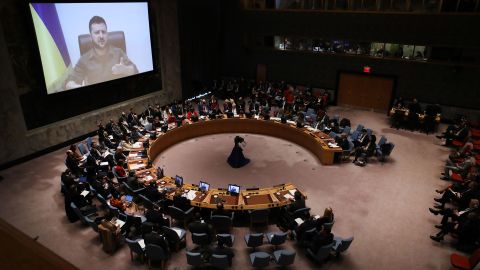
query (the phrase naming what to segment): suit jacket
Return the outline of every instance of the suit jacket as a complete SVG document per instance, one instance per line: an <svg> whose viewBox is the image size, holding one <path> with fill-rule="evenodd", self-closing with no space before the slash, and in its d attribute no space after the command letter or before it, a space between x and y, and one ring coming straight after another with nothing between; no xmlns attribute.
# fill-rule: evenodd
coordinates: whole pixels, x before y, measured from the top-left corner
<svg viewBox="0 0 480 270"><path fill-rule="evenodd" d="M144 235L144 241L146 245L151 244L157 245L163 248L166 253L168 254L169 252L169 246L168 242L165 238L165 237L155 232L151 232Z"/></svg>
<svg viewBox="0 0 480 270"><path fill-rule="evenodd" d="M165 226L169 226L168 221L164 219L162 214L160 211L151 209L153 210L146 211L148 212L145 215L147 221L158 225L160 227Z"/></svg>
<svg viewBox="0 0 480 270"><path fill-rule="evenodd" d="M183 210L184 211L186 211L190 209L191 207L190 201L186 198L182 196L174 196L173 203L174 206Z"/></svg>

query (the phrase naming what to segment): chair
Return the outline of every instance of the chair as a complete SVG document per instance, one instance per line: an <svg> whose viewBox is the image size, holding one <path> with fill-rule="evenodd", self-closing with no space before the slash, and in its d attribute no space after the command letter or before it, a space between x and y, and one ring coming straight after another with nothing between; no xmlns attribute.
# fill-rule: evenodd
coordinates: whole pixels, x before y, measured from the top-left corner
<svg viewBox="0 0 480 270"><path fill-rule="evenodd" d="M332 223L324 223L323 225L323 229L329 231L331 231L334 224L334 221L330 222Z"/></svg>
<svg viewBox="0 0 480 270"><path fill-rule="evenodd" d="M216 235L217 239L217 245L219 246L223 246L232 247L235 239L234 235L228 234L218 234Z"/></svg>
<svg viewBox="0 0 480 270"><path fill-rule="evenodd" d="M354 149L354 144L353 142L349 140L348 143L349 141L349 148L347 150L343 150L342 153L342 161L344 161L348 160Z"/></svg>
<svg viewBox="0 0 480 270"><path fill-rule="evenodd" d="M342 131L342 134L346 134L348 136L350 134L351 128L350 126L346 126Z"/></svg>
<svg viewBox="0 0 480 270"><path fill-rule="evenodd" d="M194 207L192 207L188 210L187 211L183 211L183 210L174 206L170 206L168 207L169 215L170 215L172 219L174 219L178 221L181 221L184 228L186 227L188 221L192 218L193 214Z"/></svg>
<svg viewBox="0 0 480 270"><path fill-rule="evenodd" d="M294 211L293 214L293 218L299 218L303 219L303 220L307 218L310 214L309 215L310 208L306 207L305 208L301 208Z"/></svg>
<svg viewBox="0 0 480 270"><path fill-rule="evenodd" d="M120 210L116 207L113 206L109 204L107 204L110 212L112 215L113 216L118 217L120 212Z"/></svg>
<svg viewBox="0 0 480 270"><path fill-rule="evenodd" d="M86 216L84 217L88 225L97 233L99 232L98 225L99 224L95 223L94 218L93 220L90 216Z"/></svg>
<svg viewBox="0 0 480 270"><path fill-rule="evenodd" d="M248 247L252 247L255 252L255 248L260 246L263 245L263 237L264 237L263 233L258 233L254 234L248 234L244 236L244 239Z"/></svg>
<svg viewBox="0 0 480 270"><path fill-rule="evenodd" d="M332 251L334 251L335 255L338 256L343 252L347 250L352 242L353 242L353 237L346 238L344 239L340 237L334 237L334 246L332 247Z"/></svg>
<svg viewBox="0 0 480 270"><path fill-rule="evenodd" d="M382 162L385 162L386 158L390 155L393 150L394 146L395 146L394 143L388 142L390 143L385 143L377 149L375 155L376 153L377 158ZM388 147L387 149L387 145L391 145Z"/></svg>
<svg viewBox="0 0 480 270"><path fill-rule="evenodd" d="M385 136L383 134L378 142L378 147L379 147L385 143L386 143L387 140Z"/></svg>
<svg viewBox="0 0 480 270"><path fill-rule="evenodd" d="M117 180L119 184L120 183L124 182L127 178L127 176L121 177L119 176L115 170L115 168L112 168L112 172Z"/></svg>
<svg viewBox="0 0 480 270"><path fill-rule="evenodd" d="M267 239L269 243L275 246L275 249L277 249L279 244L280 245L282 244L286 241L287 235L287 233L285 232L277 232L273 233L267 233Z"/></svg>
<svg viewBox="0 0 480 270"><path fill-rule="evenodd" d="M186 231L180 228L162 226L162 229L168 242L169 242L170 246L174 246L176 251L180 250L180 246L185 244L186 242Z"/></svg>
<svg viewBox="0 0 480 270"><path fill-rule="evenodd" d="M138 255L139 255L141 262L145 261L144 260L145 255L145 251L141 246L140 247L139 240L133 240L126 238L125 237L125 241L130 249L131 260L132 262L134 258L133 255L134 253Z"/></svg>
<svg viewBox="0 0 480 270"><path fill-rule="evenodd" d="M97 198L100 202L102 206L102 207L107 208L108 208L108 204L106 200L101 194L97 193L96 196Z"/></svg>
<svg viewBox="0 0 480 270"><path fill-rule="evenodd" d="M234 212L233 213L232 211L231 216L217 215L212 215L212 213L211 212L210 222L209 222L213 227L216 233L229 233L231 229L233 224Z"/></svg>
<svg viewBox="0 0 480 270"><path fill-rule="evenodd" d="M205 250L206 247L210 245L211 242L209 237L210 236L205 233L192 233L192 242L200 247L201 250Z"/></svg>
<svg viewBox="0 0 480 270"><path fill-rule="evenodd" d="M350 135L349 139L350 138L349 140L352 141L358 140L357 139L360 134L360 132L356 130Z"/></svg>
<svg viewBox="0 0 480 270"><path fill-rule="evenodd" d="M364 126L360 124L358 124L356 130L357 131L359 132L364 129Z"/></svg>
<svg viewBox="0 0 480 270"><path fill-rule="evenodd" d="M161 261L161 269L164 269L165 262L167 258L167 256L163 248L157 245L152 244L148 244L145 249L148 260L148 266L150 270L151 268L151 262L154 261Z"/></svg>
<svg viewBox="0 0 480 270"><path fill-rule="evenodd" d="M88 147L83 143L81 142L82 143L78 143L77 147L79 151L82 155L88 155L89 153Z"/></svg>
<svg viewBox="0 0 480 270"><path fill-rule="evenodd" d="M111 31L113 32L108 32L108 43L114 46L115 47L122 49L125 53L127 53L126 49L124 32L122 31ZM83 34L78 36L79 47L80 51L80 55L82 55L88 51L93 48L93 43L90 34Z"/></svg>
<svg viewBox="0 0 480 270"><path fill-rule="evenodd" d="M258 268L263 268L268 266L271 258L269 254L265 252L255 252L250 254L250 260L253 267Z"/></svg>
<svg viewBox="0 0 480 270"><path fill-rule="evenodd" d="M334 243L331 243L331 244L320 247L316 253L313 253L310 248L307 248L307 253L315 262L319 263L323 263L327 260L334 245Z"/></svg>
<svg viewBox="0 0 480 270"><path fill-rule="evenodd" d="M144 205L147 209L149 209L153 208L154 204L152 201L142 194L138 194L138 195L142 201Z"/></svg>
<svg viewBox="0 0 480 270"><path fill-rule="evenodd" d="M188 251L186 252L187 258L187 264L193 267L203 267L204 265L203 261L202 254L197 252L192 252Z"/></svg>
<svg viewBox="0 0 480 270"><path fill-rule="evenodd" d="M229 267L229 260L227 255L212 254L212 255L210 258L210 265L215 268L224 269Z"/></svg>
<svg viewBox="0 0 480 270"><path fill-rule="evenodd" d="M301 246L305 246L306 242L308 241L305 241L311 239L315 236L316 232L316 228L313 228L304 232L301 239L297 239L297 241L299 241ZM296 236L295 234L295 238L297 238ZM294 230L293 232L295 232Z"/></svg>
<svg viewBox="0 0 480 270"><path fill-rule="evenodd" d="M79 218L84 225L89 225L85 217L87 216L92 217L96 216L97 215L96 212L92 213L82 213L78 207L76 206L74 202L71 202L70 206L73 210L75 213Z"/></svg>
<svg viewBox="0 0 480 270"><path fill-rule="evenodd" d="M285 267L290 265L294 263L296 252L292 250L276 250L278 251L274 251L274 259L278 266Z"/></svg>
<svg viewBox="0 0 480 270"><path fill-rule="evenodd" d="M480 249L476 249L470 257L468 257L455 253L451 254L450 259L451 264L454 270L455 269L468 270L472 270L477 266L480 261Z"/></svg>
<svg viewBox="0 0 480 270"><path fill-rule="evenodd" d="M125 188L126 189L128 194L133 195L137 195L144 191L146 188L147 187L142 187L137 189L133 189L130 185L127 184L127 182L123 182L122 184Z"/></svg>
<svg viewBox="0 0 480 270"><path fill-rule="evenodd" d="M249 211L250 217L250 228L254 227L253 226L253 224L264 224L268 225L268 221L269 209L257 209Z"/></svg>

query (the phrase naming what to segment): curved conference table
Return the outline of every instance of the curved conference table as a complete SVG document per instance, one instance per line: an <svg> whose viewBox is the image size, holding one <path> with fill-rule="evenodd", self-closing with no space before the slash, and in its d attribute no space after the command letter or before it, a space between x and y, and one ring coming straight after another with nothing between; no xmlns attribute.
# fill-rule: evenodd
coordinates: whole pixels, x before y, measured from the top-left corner
<svg viewBox="0 0 480 270"><path fill-rule="evenodd" d="M249 133L265 135L281 138L290 141L306 148L310 151L325 165L333 164L337 153L341 153L342 149L338 147L330 147L329 143L333 142L332 138L320 131L310 128L298 128L291 122L284 124L274 120L261 120L236 117L201 121L172 129L166 133L159 136L156 140L151 142L148 154L150 160L154 160L161 152L178 143L200 136L223 133ZM172 200L176 190L181 189L190 200L192 206L206 208L215 209L218 202L224 202L224 209L237 211L279 207L291 204L294 194L297 190L306 197L304 193L296 188L292 183L281 184L265 188L255 188L243 190L237 195L230 194L224 189L211 189L206 192L201 191L198 186L194 184L184 183L182 187L176 187L173 178L168 176L158 179L156 168L146 168L148 164L148 158L141 158L137 153L143 150L140 142L135 146L123 149L130 152L128 159L128 167L132 170L137 170L136 174L139 180L146 185L155 181L159 191L166 191L166 198Z"/></svg>
<svg viewBox="0 0 480 270"><path fill-rule="evenodd" d="M331 147L327 144L335 142L328 135L318 130L311 128L297 128L294 123L288 123L284 124L279 121L269 120L261 120L235 117L237 118L229 118L201 121L175 128L157 138L151 145L148 153L150 160L154 160L162 152L168 148L180 142L201 136L224 133L249 133L272 136L290 141L299 145L307 149L317 157L323 165L330 165L334 163L336 154L342 153L341 147Z"/></svg>

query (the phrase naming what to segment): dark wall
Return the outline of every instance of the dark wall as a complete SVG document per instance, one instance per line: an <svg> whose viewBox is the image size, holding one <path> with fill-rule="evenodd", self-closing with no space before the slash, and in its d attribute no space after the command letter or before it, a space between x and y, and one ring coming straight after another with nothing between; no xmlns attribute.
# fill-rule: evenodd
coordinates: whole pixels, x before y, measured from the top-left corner
<svg viewBox="0 0 480 270"><path fill-rule="evenodd" d="M189 97L202 91L202 85L212 80L218 76L219 57L221 56L222 52L221 42L222 38L222 25L221 2L228 2L219 0L179 0L178 4L181 52L181 60L183 97Z"/></svg>
<svg viewBox="0 0 480 270"><path fill-rule="evenodd" d="M20 100L26 125L29 130L110 105L160 90L162 86L161 74L159 66L160 53L157 40L158 31L154 22L156 20L155 11L150 7L152 39L152 47L155 71L91 86L51 95L46 94L40 57L35 40L35 34L27 1L16 1L12 0L2 6L0 13L1 20L19 91Z"/></svg>
<svg viewBox="0 0 480 270"><path fill-rule="evenodd" d="M337 76L340 71L350 71L361 72L364 65L370 65L374 74L393 76L397 79L396 96L417 97L421 101L468 108L480 108L480 82L478 78L480 68L454 63L429 63L397 60L377 59L366 56L325 55L306 52L278 51L259 46L259 37L278 35L285 35L367 41L396 42L406 44L452 46L480 48L480 35L476 34L477 29L472 25L480 25L480 16L468 15L455 15L385 14L342 12L338 13L329 12L247 11L242 10L232 1L224 11L228 14L224 23L226 30L224 38L224 53L222 57L222 76L242 76L256 78L256 64L266 64L268 80L282 80L313 85L330 89L337 89Z"/></svg>

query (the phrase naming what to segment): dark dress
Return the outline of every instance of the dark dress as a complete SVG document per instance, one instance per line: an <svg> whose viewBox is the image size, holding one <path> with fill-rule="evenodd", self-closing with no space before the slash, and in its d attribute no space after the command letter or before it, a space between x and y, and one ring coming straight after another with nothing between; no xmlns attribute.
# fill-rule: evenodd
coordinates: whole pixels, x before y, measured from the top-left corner
<svg viewBox="0 0 480 270"><path fill-rule="evenodd" d="M250 160L244 157L243 152L242 148L238 145L240 144L236 143L230 155L227 160L228 163L231 167L235 168L239 168L244 166L250 162Z"/></svg>

